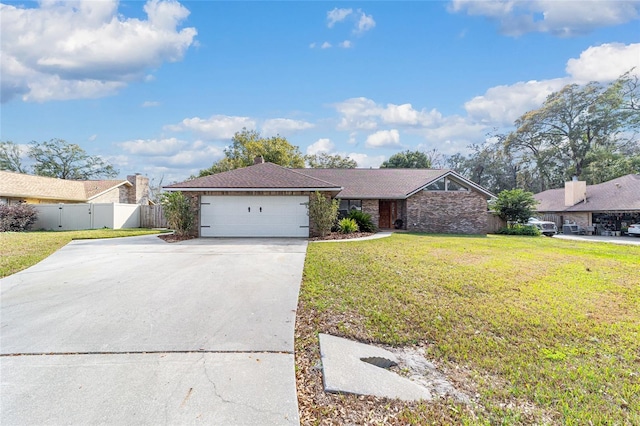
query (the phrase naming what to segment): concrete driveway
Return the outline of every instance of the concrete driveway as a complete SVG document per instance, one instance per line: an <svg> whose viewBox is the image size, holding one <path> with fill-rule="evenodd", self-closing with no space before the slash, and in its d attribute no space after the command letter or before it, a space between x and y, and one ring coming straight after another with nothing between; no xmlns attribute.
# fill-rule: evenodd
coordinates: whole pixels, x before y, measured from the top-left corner
<svg viewBox="0 0 640 426"><path fill-rule="evenodd" d="M299 239L201 239L169 244L152 235L122 239L74 241L34 267L0 281L0 348L1 356L0 423L4 424L299 424L294 373L293 338L296 306L307 242Z"/></svg>

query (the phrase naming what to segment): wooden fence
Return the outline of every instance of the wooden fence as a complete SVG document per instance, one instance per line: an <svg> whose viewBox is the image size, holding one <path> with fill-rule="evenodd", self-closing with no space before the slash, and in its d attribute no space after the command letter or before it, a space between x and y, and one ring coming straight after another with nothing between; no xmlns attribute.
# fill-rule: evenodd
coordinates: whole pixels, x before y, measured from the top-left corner
<svg viewBox="0 0 640 426"><path fill-rule="evenodd" d="M506 227L506 222L499 217L490 212L488 212L487 223L487 233L490 234L496 233L500 228Z"/></svg>
<svg viewBox="0 0 640 426"><path fill-rule="evenodd" d="M164 215L162 205L141 205L140 208L140 226L144 228L164 228L168 227L168 225Z"/></svg>

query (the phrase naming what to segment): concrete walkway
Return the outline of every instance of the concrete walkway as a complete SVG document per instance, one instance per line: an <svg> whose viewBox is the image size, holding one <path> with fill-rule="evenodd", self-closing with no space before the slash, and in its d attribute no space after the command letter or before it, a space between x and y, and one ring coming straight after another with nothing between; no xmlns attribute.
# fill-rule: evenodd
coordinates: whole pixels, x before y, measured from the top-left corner
<svg viewBox="0 0 640 426"><path fill-rule="evenodd" d="M122 239L74 241L35 266L0 281L0 349L1 355L0 424L216 424L223 425L272 424L298 424L293 348L295 316L307 242L301 239L199 239L169 244L152 235Z"/></svg>

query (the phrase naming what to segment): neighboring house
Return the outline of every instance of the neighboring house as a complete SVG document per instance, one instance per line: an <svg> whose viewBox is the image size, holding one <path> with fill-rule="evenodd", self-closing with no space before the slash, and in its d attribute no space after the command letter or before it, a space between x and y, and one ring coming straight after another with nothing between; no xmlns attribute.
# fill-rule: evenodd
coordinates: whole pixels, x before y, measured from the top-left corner
<svg viewBox="0 0 640 426"><path fill-rule="evenodd" d="M574 180L565 184L565 188L548 190L534 195L535 199L539 202L536 209L539 214L544 215L547 220L553 220L560 226L569 223L591 230L597 234L609 231L618 231L633 223L640 223L640 174L630 174L607 182L594 185L586 185L586 182Z"/></svg>
<svg viewBox="0 0 640 426"><path fill-rule="evenodd" d="M190 197L198 213L199 236L223 237L244 236L288 236L307 237L314 234L307 212L308 197L318 191L328 197L340 199L340 211L345 215L349 209L357 209L370 214L375 223L382 229L397 228L413 231L436 233L485 234L487 227L487 199L494 197L490 192L450 170L408 169L287 169L271 163L258 162L252 166L200 178L164 187L169 191L181 191Z"/></svg>
<svg viewBox="0 0 640 426"><path fill-rule="evenodd" d="M127 180L90 180L82 181L68 180L4 171L0 171L0 203L4 204L25 203L33 204L80 203L115 203L138 204L149 204L149 182L148 178L138 175L127 176Z"/></svg>

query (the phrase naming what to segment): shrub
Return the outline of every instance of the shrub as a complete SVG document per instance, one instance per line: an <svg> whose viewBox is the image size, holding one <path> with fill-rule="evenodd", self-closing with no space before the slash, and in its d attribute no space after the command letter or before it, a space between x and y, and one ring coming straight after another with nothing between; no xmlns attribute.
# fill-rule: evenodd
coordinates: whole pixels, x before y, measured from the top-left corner
<svg viewBox="0 0 640 426"><path fill-rule="evenodd" d="M28 231L36 221L38 212L32 205L21 203L22 204L10 205L0 205L0 232L15 231L13 232Z"/></svg>
<svg viewBox="0 0 640 426"><path fill-rule="evenodd" d="M338 222L338 229L340 233L347 234L356 232L359 230L357 222L353 219L349 218L344 218Z"/></svg>
<svg viewBox="0 0 640 426"><path fill-rule="evenodd" d="M168 223L169 227L175 231L176 235L181 236L188 235L194 224L195 220L195 216L192 208L191 207L190 199L178 190L177 192L168 192L161 194L161 203L163 207L165 217Z"/></svg>
<svg viewBox="0 0 640 426"><path fill-rule="evenodd" d="M534 226L526 225L522 225L516 224L509 227L504 227L500 229L496 232L497 234L508 235L533 236L540 236L541 234L540 230Z"/></svg>
<svg viewBox="0 0 640 426"><path fill-rule="evenodd" d="M535 207L538 202L534 197L533 193L525 191L521 189L514 189L501 191L496 199L490 202L490 207L493 212L502 219L508 222L519 223L526 223L531 216L535 213Z"/></svg>
<svg viewBox="0 0 640 426"><path fill-rule="evenodd" d="M347 217L353 220L357 223L358 229L362 232L376 232L376 227L372 220L370 215L361 211L357 210L351 210Z"/></svg>
<svg viewBox="0 0 640 426"><path fill-rule="evenodd" d="M315 226L315 231L322 237L323 237L330 233L333 226L336 220L338 213L339 202L335 199L331 200L324 196L320 192L316 191L314 195L310 197L310 201L308 207L308 213L311 220Z"/></svg>

